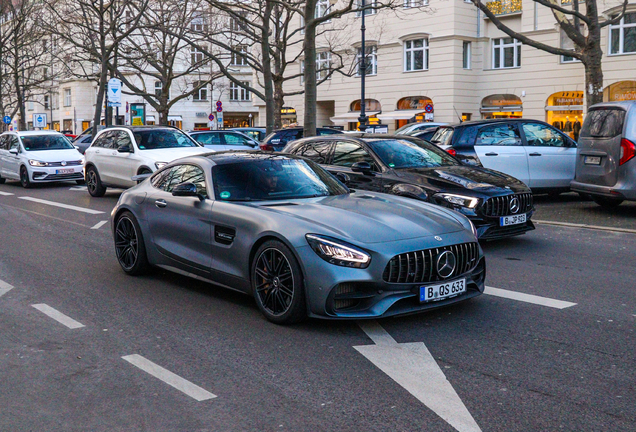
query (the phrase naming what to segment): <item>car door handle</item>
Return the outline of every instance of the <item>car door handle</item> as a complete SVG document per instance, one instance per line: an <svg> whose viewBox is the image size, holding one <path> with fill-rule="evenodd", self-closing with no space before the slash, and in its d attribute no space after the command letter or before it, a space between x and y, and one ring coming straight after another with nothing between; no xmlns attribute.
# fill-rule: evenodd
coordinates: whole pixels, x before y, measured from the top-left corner
<svg viewBox="0 0 636 432"><path fill-rule="evenodd" d="M161 199L160 200L156 200L155 203L156 207L161 208L165 208L167 206L167 202L165 200Z"/></svg>
<svg viewBox="0 0 636 432"><path fill-rule="evenodd" d="M485 156L498 156L498 153L492 152L488 152L490 153L486 153Z"/></svg>
<svg viewBox="0 0 636 432"><path fill-rule="evenodd" d="M541 154L539 153L534 152L536 153L530 153L529 156L541 156Z"/></svg>
<svg viewBox="0 0 636 432"><path fill-rule="evenodd" d="M96 150L95 153L98 154L101 152L98 150Z"/></svg>

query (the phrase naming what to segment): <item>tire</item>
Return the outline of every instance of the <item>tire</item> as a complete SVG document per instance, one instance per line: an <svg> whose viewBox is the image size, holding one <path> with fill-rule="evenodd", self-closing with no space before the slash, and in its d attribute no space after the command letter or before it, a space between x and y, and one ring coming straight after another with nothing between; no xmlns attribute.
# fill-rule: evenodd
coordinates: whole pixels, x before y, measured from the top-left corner
<svg viewBox="0 0 636 432"><path fill-rule="evenodd" d="M615 208L620 205L623 201L623 199L617 198L610 198L601 196L597 196L593 195L592 198L595 203L604 208L609 209Z"/></svg>
<svg viewBox="0 0 636 432"><path fill-rule="evenodd" d="M28 171L24 165L20 169L20 182L23 188L29 188L33 185L32 184L29 177Z"/></svg>
<svg viewBox="0 0 636 432"><path fill-rule="evenodd" d="M4 184L5 182L7 180L1 177L0 178L0 184Z"/></svg>
<svg viewBox="0 0 636 432"><path fill-rule="evenodd" d="M125 211L116 219L114 233L116 257L124 272L130 275L139 275L145 273L149 266L145 246L141 229L135 217L129 211Z"/></svg>
<svg viewBox="0 0 636 432"><path fill-rule="evenodd" d="M106 187L102 185L101 180L99 174L94 166L90 166L86 172L86 181L87 189L90 195L94 197L103 197L106 191Z"/></svg>
<svg viewBox="0 0 636 432"><path fill-rule="evenodd" d="M291 324L299 322L305 319L307 315L302 274L296 258L288 247L278 240L271 240L266 242L258 248L251 266L251 282L253 294L258 307L265 317L270 321L277 324Z"/></svg>
<svg viewBox="0 0 636 432"><path fill-rule="evenodd" d="M76 184L80 185L84 185L85 184L85 180L76 180Z"/></svg>

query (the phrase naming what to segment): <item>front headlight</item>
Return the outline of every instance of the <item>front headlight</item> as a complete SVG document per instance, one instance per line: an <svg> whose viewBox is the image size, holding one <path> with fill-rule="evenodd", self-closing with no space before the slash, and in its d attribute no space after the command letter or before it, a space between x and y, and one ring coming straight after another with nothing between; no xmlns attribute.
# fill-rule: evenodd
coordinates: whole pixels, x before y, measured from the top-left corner
<svg viewBox="0 0 636 432"><path fill-rule="evenodd" d="M80 160L80 164L83 165L85 164L85 157L82 157Z"/></svg>
<svg viewBox="0 0 636 432"><path fill-rule="evenodd" d="M157 169L161 169L163 166L167 165L167 162L156 162L155 165Z"/></svg>
<svg viewBox="0 0 636 432"><path fill-rule="evenodd" d="M48 166L48 164L47 162L43 162L35 160L29 160L29 164L32 166L40 167L44 167Z"/></svg>
<svg viewBox="0 0 636 432"><path fill-rule="evenodd" d="M371 256L367 253L347 243L337 240L313 234L307 234L306 238L309 244L316 253L324 260L332 264L341 266L359 268L366 268L370 264Z"/></svg>
<svg viewBox="0 0 636 432"><path fill-rule="evenodd" d="M444 200L449 203L463 207L470 208L468 209L473 209L477 206L479 202L479 198L460 195L447 193L439 193L435 195L436 198Z"/></svg>

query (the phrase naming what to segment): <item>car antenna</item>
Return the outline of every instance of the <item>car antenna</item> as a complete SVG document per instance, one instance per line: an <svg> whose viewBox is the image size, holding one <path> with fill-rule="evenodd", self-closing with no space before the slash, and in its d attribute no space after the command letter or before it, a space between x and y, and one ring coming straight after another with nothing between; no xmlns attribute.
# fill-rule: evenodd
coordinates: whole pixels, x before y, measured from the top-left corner
<svg viewBox="0 0 636 432"><path fill-rule="evenodd" d="M455 107L453 105L453 108L458 118L460 123L464 122L463 121L461 115L460 117Z"/></svg>

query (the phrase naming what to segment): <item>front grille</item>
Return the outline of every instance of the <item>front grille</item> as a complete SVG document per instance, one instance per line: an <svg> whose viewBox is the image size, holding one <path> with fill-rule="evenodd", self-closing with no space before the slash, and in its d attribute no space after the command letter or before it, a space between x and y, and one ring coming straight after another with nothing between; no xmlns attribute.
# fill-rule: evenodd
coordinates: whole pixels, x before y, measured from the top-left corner
<svg viewBox="0 0 636 432"><path fill-rule="evenodd" d="M405 253L396 256L391 259L384 270L383 276L383 280L389 283L424 283L452 278L471 271L476 265L479 253L479 247L477 243L464 243L460 244ZM451 251L455 256L457 265L449 277L443 278L437 274L436 266L437 258L443 251Z"/></svg>
<svg viewBox="0 0 636 432"><path fill-rule="evenodd" d="M62 174L50 174L40 180L69 180L84 179L84 176L82 172L76 172L78 173Z"/></svg>
<svg viewBox="0 0 636 432"><path fill-rule="evenodd" d="M49 161L48 166L77 166L82 164L82 161L80 160L76 160L78 161L68 161L67 160L66 165L62 165L62 163L60 162L50 162Z"/></svg>
<svg viewBox="0 0 636 432"><path fill-rule="evenodd" d="M490 240L510 237L523 234L526 232L534 229L534 225L529 221L525 223L501 227L499 226L494 226L489 228L480 236L480 240Z"/></svg>
<svg viewBox="0 0 636 432"><path fill-rule="evenodd" d="M510 203L513 197L516 197L519 201L519 210L515 214L519 214L526 213L532 210L533 204L533 198L531 193L523 193L521 194L513 194L490 198L485 202L482 208L483 214L486 216L490 216L495 217L513 215L510 209Z"/></svg>

